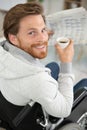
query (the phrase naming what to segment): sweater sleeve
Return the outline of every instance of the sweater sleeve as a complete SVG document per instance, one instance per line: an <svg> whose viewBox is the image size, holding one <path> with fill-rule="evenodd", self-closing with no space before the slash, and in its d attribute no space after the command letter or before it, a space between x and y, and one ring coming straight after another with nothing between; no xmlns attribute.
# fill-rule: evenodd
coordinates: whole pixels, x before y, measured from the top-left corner
<svg viewBox="0 0 87 130"><path fill-rule="evenodd" d="M33 89L33 98L35 101L40 103L50 115L57 117L65 117L69 116L70 113L72 108L73 102L73 87L74 75L71 73L60 73L59 76L58 82L55 80L50 76L46 74L42 73L41 75L37 75L39 76L38 78L40 82L38 83L39 89L37 86L37 89Z"/></svg>

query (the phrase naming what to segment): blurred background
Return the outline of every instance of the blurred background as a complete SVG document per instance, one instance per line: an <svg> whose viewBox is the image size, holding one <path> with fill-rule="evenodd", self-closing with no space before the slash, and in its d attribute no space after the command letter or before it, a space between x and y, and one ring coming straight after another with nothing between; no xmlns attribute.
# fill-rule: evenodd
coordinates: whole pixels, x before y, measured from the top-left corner
<svg viewBox="0 0 87 130"><path fill-rule="evenodd" d="M81 7L82 6L87 9L87 0L0 0L0 36L4 35L2 33L2 28L3 18L6 12L13 6L19 3L23 3L31 1L40 1L43 6L44 6L45 12L46 15L50 14L63 10L74 8Z"/></svg>
<svg viewBox="0 0 87 130"><path fill-rule="evenodd" d="M19 3L23 3L31 1L37 1L42 2L40 3L44 6L45 12L46 16L47 15L58 12L64 10L65 10L81 7L85 7L83 8L87 9L87 0L0 0L0 37L2 40L3 34L2 26L3 24L3 20L6 13L10 8ZM84 78L87 78L87 68L86 70L87 64L87 43L84 45L76 45L75 48L75 54L73 62L73 70L75 74L76 78L75 79L75 83ZM54 55L55 51L52 45L50 48L49 46L49 50L48 57L42 61L44 64L48 64L47 63L52 61L56 61L56 58L58 58Z"/></svg>

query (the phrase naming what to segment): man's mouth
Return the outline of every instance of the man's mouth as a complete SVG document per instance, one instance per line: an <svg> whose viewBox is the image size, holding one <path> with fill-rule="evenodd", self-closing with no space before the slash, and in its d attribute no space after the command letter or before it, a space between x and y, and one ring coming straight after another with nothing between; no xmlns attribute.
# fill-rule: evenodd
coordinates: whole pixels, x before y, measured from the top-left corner
<svg viewBox="0 0 87 130"><path fill-rule="evenodd" d="M40 45L38 46L34 47L38 49L42 49L46 48L46 45Z"/></svg>

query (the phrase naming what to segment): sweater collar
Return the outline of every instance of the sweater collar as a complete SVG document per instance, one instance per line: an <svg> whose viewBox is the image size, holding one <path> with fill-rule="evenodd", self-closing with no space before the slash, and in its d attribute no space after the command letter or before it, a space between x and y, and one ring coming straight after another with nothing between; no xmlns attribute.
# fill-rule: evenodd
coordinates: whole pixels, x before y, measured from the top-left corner
<svg viewBox="0 0 87 130"><path fill-rule="evenodd" d="M8 41L4 41L2 45L6 51L10 52L10 53L16 57L21 59L22 58L33 64L40 65L38 66L43 66L40 61L39 59L33 57L28 53L21 49L9 43Z"/></svg>

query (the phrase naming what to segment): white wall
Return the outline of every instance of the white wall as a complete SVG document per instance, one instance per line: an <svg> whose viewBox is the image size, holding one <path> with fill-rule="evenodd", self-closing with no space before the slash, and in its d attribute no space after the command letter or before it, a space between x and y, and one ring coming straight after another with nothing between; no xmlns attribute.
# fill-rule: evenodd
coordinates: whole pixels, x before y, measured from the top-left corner
<svg viewBox="0 0 87 130"><path fill-rule="evenodd" d="M45 11L46 14L50 14L61 10L63 9L63 6L64 0L44 0L44 2L42 3L44 7ZM28 1L26 0L0 0L0 9L3 10L7 11L8 10L13 6L19 3L24 3Z"/></svg>
<svg viewBox="0 0 87 130"><path fill-rule="evenodd" d="M45 10L45 14L49 14L54 13L63 9L64 7L64 0L44 0L43 5Z"/></svg>
<svg viewBox="0 0 87 130"><path fill-rule="evenodd" d="M0 0L0 10L4 10L7 11L8 10L13 6L19 3L23 3L27 1L28 0Z"/></svg>

